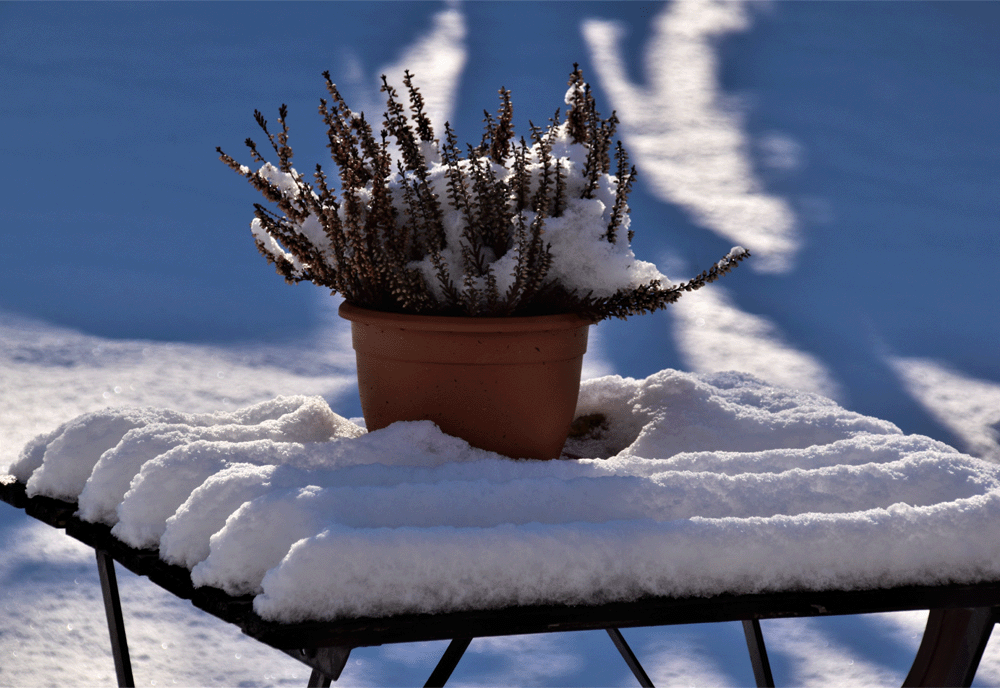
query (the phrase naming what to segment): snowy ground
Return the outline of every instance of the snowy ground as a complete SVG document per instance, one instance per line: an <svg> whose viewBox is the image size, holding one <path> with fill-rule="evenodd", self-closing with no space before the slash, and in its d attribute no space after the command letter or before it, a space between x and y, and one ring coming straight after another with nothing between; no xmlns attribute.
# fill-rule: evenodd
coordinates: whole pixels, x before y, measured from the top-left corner
<svg viewBox="0 0 1000 688"><path fill-rule="evenodd" d="M502 84L513 91L518 116L544 122L574 60L580 62L607 110L616 109L641 177L632 202L637 254L681 280L740 242L762 259L661 314L596 327L585 376L615 373L641 378L666 367L697 371L740 369L774 382L830 395L845 406L987 458L1000 458L1000 402L996 270L981 259L996 250L997 110L995 3L620 4L453 4L290 6L276 23L271 5L5 5L0 8L0 85L20 107L0 114L12 132L2 148L11 202L1 236L9 259L0 278L0 467L11 462L28 439L84 412L110 405L144 404L193 412L228 410L283 394L320 394L345 417L357 415L350 350L329 298L283 285L254 253L245 227L252 195L211 155L216 144L235 149L252 128L250 112L288 102L301 140L318 139L314 110L323 68L341 74L346 94L363 107L376 101L376 75L403 68L435 76L430 106L457 121L461 139L476 138L482 111ZM93 554L58 532L0 505L0 685L109 685L113 674ZM119 574L136 677L140 685L303 685L306 669L123 571ZM923 626L922 613L763 623L776 679L782 685L899 685L909 666ZM634 685L605 633L474 641L451 681L456 685ZM626 636L657 684L748 685L752 678L739 625L627 630ZM348 685L403 685L423 682L445 647L437 643L357 650L340 683ZM1000 648L993 642L977 677L978 685L1000 685ZM296 45L285 60L273 59L275 45Z"/></svg>

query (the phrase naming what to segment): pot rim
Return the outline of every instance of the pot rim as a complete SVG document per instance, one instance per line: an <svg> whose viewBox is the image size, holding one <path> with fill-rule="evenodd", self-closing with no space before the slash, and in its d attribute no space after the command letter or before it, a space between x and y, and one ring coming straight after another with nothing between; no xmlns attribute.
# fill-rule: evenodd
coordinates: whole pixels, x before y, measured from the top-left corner
<svg viewBox="0 0 1000 688"><path fill-rule="evenodd" d="M595 320L573 313L532 316L504 317L446 316L393 313L373 310L354 306L345 301L339 306L339 316L349 321L370 324L377 324L429 331L483 332L512 331L524 332L579 328L594 324Z"/></svg>

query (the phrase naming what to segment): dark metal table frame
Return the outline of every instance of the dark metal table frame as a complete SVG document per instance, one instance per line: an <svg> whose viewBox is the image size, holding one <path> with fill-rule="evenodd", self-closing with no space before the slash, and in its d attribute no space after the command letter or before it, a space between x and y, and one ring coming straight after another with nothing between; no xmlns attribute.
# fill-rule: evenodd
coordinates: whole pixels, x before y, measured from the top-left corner
<svg viewBox="0 0 1000 688"><path fill-rule="evenodd" d="M278 623L262 619L252 609L252 595L234 597L217 588L193 586L188 569L162 562L155 550L137 550L112 537L109 526L84 522L74 516L78 505L46 497L27 497L24 483L0 483L0 499L95 549L119 686L134 686L114 563L148 579L198 608L240 628L246 634L301 661L313 669L308 686L327 686L339 678L354 647L435 640L451 641L428 680L427 686L444 686L473 638L585 630L605 630L642 687L653 685L621 633L619 628L733 621L742 621L757 686L774 686L760 623L760 619L829 616L930 609L926 630L904 686L970 686L994 626L1000 619L1000 581L973 585L911 586L859 591L808 591L684 598L655 597L590 606L539 605L493 610L401 615L382 618L358 618L332 622Z"/></svg>

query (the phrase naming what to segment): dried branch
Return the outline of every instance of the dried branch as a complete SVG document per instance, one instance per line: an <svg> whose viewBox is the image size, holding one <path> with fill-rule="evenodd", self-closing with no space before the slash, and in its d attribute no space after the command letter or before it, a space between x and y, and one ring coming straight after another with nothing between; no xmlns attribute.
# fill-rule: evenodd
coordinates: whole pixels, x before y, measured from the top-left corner
<svg viewBox="0 0 1000 688"><path fill-rule="evenodd" d="M605 236L610 243L615 243L617 239L617 232L622 223L625 214L629 212L627 199L634 181L636 173L634 166L629 170L627 153L619 140L616 150L617 172L616 176L617 180L615 201L612 210L611 218ZM632 233L629 229L628 241L631 242Z"/></svg>
<svg viewBox="0 0 1000 688"><path fill-rule="evenodd" d="M272 207L254 204L254 240L258 249L287 282L309 281L341 294L353 305L386 311L469 316L506 316L573 312L598 320L609 317L623 318L664 308L684 294L717 280L750 255L739 248L689 281L665 288L656 280L597 299L591 291L583 295L549 277L555 257L545 236L547 220L562 217L577 198L592 199L599 188L615 193L604 240L618 244L629 210L627 202L636 174L620 141L615 143L615 177L610 177L612 140L618 123L616 115L601 120L592 91L574 63L564 125L557 110L545 129L529 123L531 144L515 137L510 91L501 88L497 116L484 112L485 130L479 147L469 146L464 160L452 127L444 122L444 143L437 141L423 98L409 70L403 73L409 103L404 104L383 75L382 89L387 99L382 128L377 135L363 113L353 114L327 72L323 73L329 98L320 100L319 113L326 127L327 148L338 173L333 181L319 164L308 181L293 168L286 107L279 107L280 131L273 135L264 116L256 110L254 116L277 157L277 167L268 163L251 138L245 142L258 168L255 172L217 148L221 161L246 179ZM569 160L553 152L564 135L587 150L582 168L573 172ZM497 275L498 264L506 255L514 258L510 275ZM435 184L444 185L450 233Z"/></svg>

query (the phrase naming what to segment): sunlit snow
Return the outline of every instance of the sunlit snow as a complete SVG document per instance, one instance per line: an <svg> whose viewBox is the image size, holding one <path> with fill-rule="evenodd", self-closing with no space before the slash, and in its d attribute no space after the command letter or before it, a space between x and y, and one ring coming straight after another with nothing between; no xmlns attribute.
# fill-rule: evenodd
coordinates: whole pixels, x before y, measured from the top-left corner
<svg viewBox="0 0 1000 688"><path fill-rule="evenodd" d="M1 25L8 90L22 106L4 113L19 174L12 175L7 261L0 321L0 473L30 439L88 412L134 405L197 414L228 413L282 396L321 395L334 410L351 416L354 377L348 330L334 317L293 344L202 344L241 325L240 336L272 335L274 304L266 289L226 290L222 283L245 269L266 272L245 236L245 199L213 193L225 171L206 157L215 145L242 141L248 111L291 100L295 141L323 140L310 114L320 71L333 70L358 110L381 111L377 75L415 71L436 122L449 119L474 137L498 85L510 86L540 124L550 115L551 85L579 60L608 111L629 117L619 129L639 168L636 235L655 239L648 260L671 251L697 267L731 243L743 243L756 254L741 283L687 297L668 315L593 327L584 377L675 367L699 371L742 369L773 383L834 395L842 404L951 441L967 453L997 457L994 272L988 262L996 237L996 79L987 27L996 23L990 3L857 3L849 9L826 3L522 4L517 11L478 3L435 5L287 5L279 22L268 5L76 5L57 8L21 2ZM57 530L0 504L0 685L111 685L114 675L93 551ZM118 566L134 669L140 685L305 685L309 670ZM912 659L926 619L925 612L763 621L778 685L900 685ZM169 519L156 516L161 554L192 568L210 556L211 537L240 505L273 490L295 489L307 467L249 462L262 455L307 457L307 444L256 439L254 445L213 443L205 455L231 465L209 474ZM631 684L632 679L603 631L474 640L450 685ZM739 623L624 630L656 685L750 685L753 680ZM800 470L806 480L834 467L841 479L868 463L893 471L890 455L913 454L925 438L875 434L880 451L840 451L856 437L823 444L803 470L801 450L770 451L754 473L722 452L680 454L671 459L671 472L739 478ZM356 649L340 684L403 685L424 680L444 650L445 642ZM626 427L627 405L604 403L611 431L574 451L611 455L634 443L644 422ZM367 489L400 490L392 472L372 463L334 471L343 485L349 473ZM1000 658L995 641L984 654L976 685L1000 684ZM335 315L338 301L323 297L310 312ZM963 278L926 290L927 275ZM413 485L427 486L437 468L423 467ZM651 486L650 476L607 476ZM658 259L674 279L691 276ZM51 174L66 177L52 196Z"/></svg>
<svg viewBox="0 0 1000 688"><path fill-rule="evenodd" d="M587 380L581 391L580 410L605 418L569 448L587 458L538 462L503 458L442 434L431 422L398 423L371 434L335 414L318 398L279 399L238 412L214 415L122 410L88 414L29 444L11 470L36 494L81 501L81 519L115 524L111 533L132 546L159 548L164 559L191 567L194 585L213 585L235 595L255 594L257 611L266 618L290 621L555 603L595 603L654 595L684 596L794 589L845 589L990 580L1000 576L1000 539L985 536L1000 513L1000 468L928 438L902 435L891 423L853 413L818 395L772 387L744 373L701 375L664 370L642 381L614 376Z"/></svg>

